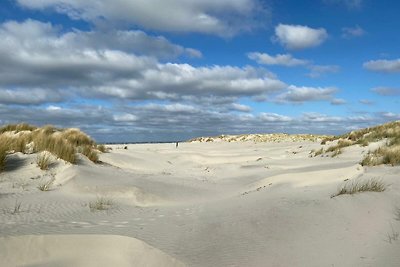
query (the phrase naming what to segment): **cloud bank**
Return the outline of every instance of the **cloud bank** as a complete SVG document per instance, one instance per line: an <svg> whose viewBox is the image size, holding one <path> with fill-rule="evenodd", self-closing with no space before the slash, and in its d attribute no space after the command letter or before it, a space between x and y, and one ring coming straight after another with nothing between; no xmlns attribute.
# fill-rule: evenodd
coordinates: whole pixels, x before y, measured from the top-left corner
<svg viewBox="0 0 400 267"><path fill-rule="evenodd" d="M75 0L40 0L36 1L26 0L17 0L20 6L36 10L42 10L49 9L67 15L72 19L89 21L96 23L103 20L113 23L126 23L140 26L146 29L174 32L194 32L230 36L234 35L242 31L249 31L257 25L256 19L257 15L268 16L268 12L258 0L221 0L215 1L207 0L197 1L175 0L117 0L105 0L101 1L93 0L87 0L83 1Z"/></svg>

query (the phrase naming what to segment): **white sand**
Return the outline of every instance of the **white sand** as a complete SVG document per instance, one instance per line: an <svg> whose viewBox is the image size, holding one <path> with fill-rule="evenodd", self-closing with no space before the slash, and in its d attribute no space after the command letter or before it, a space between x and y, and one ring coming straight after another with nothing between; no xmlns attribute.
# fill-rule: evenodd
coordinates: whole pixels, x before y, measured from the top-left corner
<svg viewBox="0 0 400 267"><path fill-rule="evenodd" d="M0 174L0 262L12 266L182 266L275 266L400 266L400 237L396 236L400 229L396 208L400 208L400 168L385 166L364 168L358 164L369 147L348 147L337 157L309 157L309 150L320 147L319 143L304 142L262 143L243 142L233 143L181 143L177 149L174 144L129 145L127 150L115 145L112 152L100 155L104 164L96 165L82 158L76 167L58 160L49 171L42 171L34 165L36 155L17 154L10 156L7 170ZM365 179L378 178L388 185L386 192L369 192L331 197L345 180ZM99 197L112 200L113 204L108 210L91 212L88 205ZM41 192L36 186L52 180L52 191Z"/></svg>

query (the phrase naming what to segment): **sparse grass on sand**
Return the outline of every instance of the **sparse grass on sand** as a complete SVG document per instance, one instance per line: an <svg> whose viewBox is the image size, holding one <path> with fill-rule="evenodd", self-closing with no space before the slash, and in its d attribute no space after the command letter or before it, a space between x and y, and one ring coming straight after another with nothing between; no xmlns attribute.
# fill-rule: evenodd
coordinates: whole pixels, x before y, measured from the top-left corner
<svg viewBox="0 0 400 267"><path fill-rule="evenodd" d="M42 152L37 155L36 162L37 166L42 170L48 170L51 162L51 157L49 153L45 151L43 152Z"/></svg>
<svg viewBox="0 0 400 267"><path fill-rule="evenodd" d="M396 143L390 143L392 142L387 143L384 147L381 147L374 151L367 154L367 156L361 161L361 165L366 166L374 166L382 164L388 164L393 166L398 165L400 165L400 143L396 139Z"/></svg>
<svg viewBox="0 0 400 267"><path fill-rule="evenodd" d="M54 181L46 181L48 182L44 182L38 185L40 186L36 187L41 191L50 191L51 186L53 182Z"/></svg>
<svg viewBox="0 0 400 267"><path fill-rule="evenodd" d="M338 155L342 152L341 149L345 147L357 144L361 146L367 146L372 142L387 140L384 144L376 150L369 152L361 162L361 165L366 166L374 166L384 164L389 164L393 166L400 165L400 121L395 121L384 124L351 132L340 136L328 137L322 140L321 144L326 144L330 142L338 140L337 144L329 147L325 152L333 152L332 156Z"/></svg>
<svg viewBox="0 0 400 267"><path fill-rule="evenodd" d="M113 201L110 199L103 197L97 197L97 199L95 201L91 202L89 202L89 208L91 212L107 210L111 208L113 205Z"/></svg>
<svg viewBox="0 0 400 267"><path fill-rule="evenodd" d="M335 197L340 195L347 194L353 195L354 194L364 192L382 192L386 190L387 186L385 183L384 183L379 179L368 179L370 180L365 180L363 181L359 180L346 182L346 183L340 186L337 193L331 196L331 197Z"/></svg>

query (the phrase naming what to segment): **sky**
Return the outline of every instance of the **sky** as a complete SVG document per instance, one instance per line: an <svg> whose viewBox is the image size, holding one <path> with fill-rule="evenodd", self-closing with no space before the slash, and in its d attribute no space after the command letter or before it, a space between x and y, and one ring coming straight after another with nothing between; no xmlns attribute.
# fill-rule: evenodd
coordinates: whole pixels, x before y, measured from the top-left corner
<svg viewBox="0 0 400 267"><path fill-rule="evenodd" d="M27 122L39 126L51 124L61 127L78 127L100 142L137 142L186 140L193 137L226 134L259 133L292 133L337 134L400 119L400 1L392 0L285 0L30 0L0 0L0 124Z"/></svg>

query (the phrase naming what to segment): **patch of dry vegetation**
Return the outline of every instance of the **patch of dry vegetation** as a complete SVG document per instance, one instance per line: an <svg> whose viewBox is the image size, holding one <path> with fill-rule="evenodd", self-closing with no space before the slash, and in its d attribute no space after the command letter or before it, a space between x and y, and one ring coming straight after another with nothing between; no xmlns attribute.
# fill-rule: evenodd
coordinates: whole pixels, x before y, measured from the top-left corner
<svg viewBox="0 0 400 267"><path fill-rule="evenodd" d="M83 146L80 150L79 152L84 155L90 160L95 163L98 162L99 159L98 154L93 148L94 147L87 146Z"/></svg>
<svg viewBox="0 0 400 267"><path fill-rule="evenodd" d="M51 156L45 151L37 155L36 162L37 166L42 170L48 170L51 162Z"/></svg>
<svg viewBox="0 0 400 267"><path fill-rule="evenodd" d="M81 153L94 162L98 162L97 146L94 140L78 129L59 129L53 126L49 125L40 128L24 123L18 124L7 125L0 128L0 170L5 168L6 156L9 153L23 152L21 153L36 153L44 151L47 151L57 157L73 164L77 161L76 153ZM37 161L38 166L42 169L48 168L49 158L43 155L39 155Z"/></svg>
<svg viewBox="0 0 400 267"><path fill-rule="evenodd" d="M340 139L336 145L328 147L325 152L333 152L331 156L334 157L342 153L342 148L350 146L354 144L354 142L350 140L344 139Z"/></svg>
<svg viewBox="0 0 400 267"><path fill-rule="evenodd" d="M99 144L101 145L97 145L97 151L98 149L101 153L105 153L109 151L108 150L107 147L103 144Z"/></svg>
<svg viewBox="0 0 400 267"><path fill-rule="evenodd" d="M7 150L8 150L6 146L1 142L1 139L0 141L0 173L3 169L4 170L6 163Z"/></svg>
<svg viewBox="0 0 400 267"><path fill-rule="evenodd" d="M295 142L310 141L315 142L323 138L327 138L328 136L324 135L298 134L274 133L276 134L252 134L230 135L223 135L211 137L198 137L187 141L190 142L217 142L221 141L228 142L246 142L251 141L256 143L267 142Z"/></svg>
<svg viewBox="0 0 400 267"><path fill-rule="evenodd" d="M0 134L4 133L5 132L12 132L12 131L16 133L23 131L32 131L37 129L37 127L35 126L30 125L26 123L22 123L20 124L12 124L6 125L0 128Z"/></svg>
<svg viewBox="0 0 400 267"><path fill-rule="evenodd" d="M48 151L57 157L73 164L76 163L76 152L75 147L60 135L55 132L49 134L46 129L41 132L37 133L34 138L34 152Z"/></svg>
<svg viewBox="0 0 400 267"><path fill-rule="evenodd" d="M96 197L98 198L94 201L89 203L89 208L91 212L100 211L102 211L110 209L114 204L112 200L105 197Z"/></svg>
<svg viewBox="0 0 400 267"><path fill-rule="evenodd" d="M321 144L326 144L330 142L338 140L338 143L326 149L325 152L333 152L332 156L338 155L342 152L341 148L357 144L361 146L368 146L370 143L385 140L387 141L382 146L375 150L369 152L361 162L361 165L366 166L374 166L384 164L389 164L393 166L400 165L400 121L395 121L384 124L351 132L340 136L329 137L322 140Z"/></svg>
<svg viewBox="0 0 400 267"><path fill-rule="evenodd" d="M382 182L381 180L377 179L368 179L370 180L365 180L363 181L359 180L348 182L344 184L339 188L337 193L330 197L334 197L345 194L349 194L351 195L362 192L382 192L386 190L387 185Z"/></svg>

